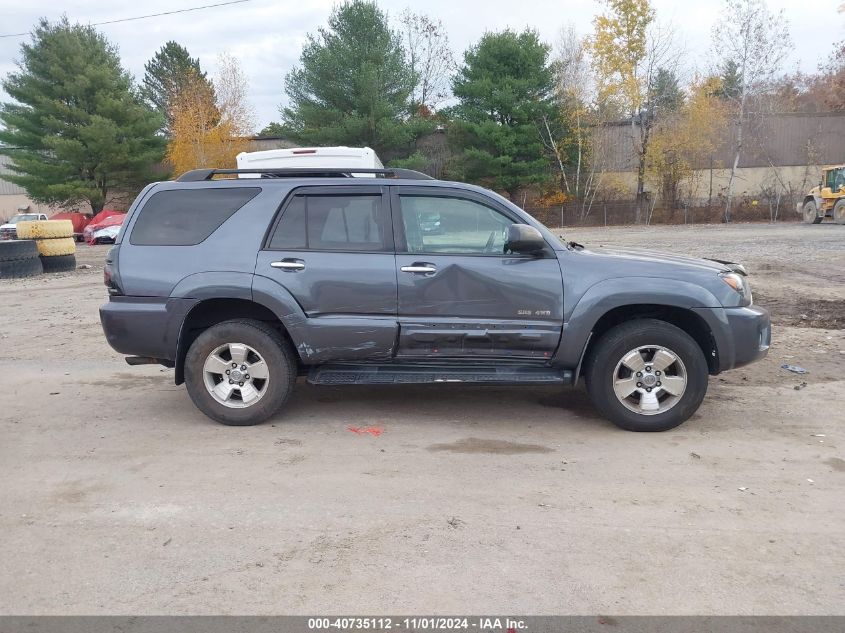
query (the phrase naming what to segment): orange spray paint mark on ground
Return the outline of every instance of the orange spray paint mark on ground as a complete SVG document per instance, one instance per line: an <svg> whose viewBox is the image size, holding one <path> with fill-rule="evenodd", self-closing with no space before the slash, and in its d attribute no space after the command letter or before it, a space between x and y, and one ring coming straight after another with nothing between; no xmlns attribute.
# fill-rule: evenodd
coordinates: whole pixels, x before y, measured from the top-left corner
<svg viewBox="0 0 845 633"><path fill-rule="evenodd" d="M374 437L380 436L384 431L384 429L375 426L365 427L355 427L351 426L346 428L352 432L358 434L368 434Z"/></svg>

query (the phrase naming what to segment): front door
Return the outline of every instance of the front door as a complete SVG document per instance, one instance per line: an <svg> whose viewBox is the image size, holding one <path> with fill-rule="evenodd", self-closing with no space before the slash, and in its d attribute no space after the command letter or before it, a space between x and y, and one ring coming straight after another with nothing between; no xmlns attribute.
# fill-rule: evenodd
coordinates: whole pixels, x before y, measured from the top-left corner
<svg viewBox="0 0 845 633"><path fill-rule="evenodd" d="M562 327L563 293L562 276L558 260L552 250L539 255L505 254L504 247L506 228L521 221L506 208L477 193L459 189L396 186L392 188L394 231L397 251L399 340L397 355L401 357L505 359L551 359L558 345Z"/></svg>
<svg viewBox="0 0 845 633"><path fill-rule="evenodd" d="M289 195L257 259L256 274L270 278L295 298L306 318L302 328L304 342L299 352L308 361L385 359L393 355L396 336L396 273L387 192L380 187L321 186L299 188Z"/></svg>

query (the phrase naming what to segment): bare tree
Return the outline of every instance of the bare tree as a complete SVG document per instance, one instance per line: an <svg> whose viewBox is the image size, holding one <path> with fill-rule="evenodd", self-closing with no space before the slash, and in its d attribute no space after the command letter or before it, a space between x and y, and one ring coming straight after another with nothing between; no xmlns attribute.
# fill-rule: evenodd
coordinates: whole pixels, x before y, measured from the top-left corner
<svg viewBox="0 0 845 633"><path fill-rule="evenodd" d="M725 95L733 104L734 154L728 186L724 218L726 222L730 222L735 177L743 147L745 128L748 122L749 106L755 98L769 90L790 46L788 27L782 10L776 13L770 12L764 0L725 0L725 7L721 17L714 27L712 36L714 50L719 61L724 64L730 61L735 64L739 88L738 94Z"/></svg>
<svg viewBox="0 0 845 633"><path fill-rule="evenodd" d="M455 67L455 63L447 32L442 22L438 19L433 19L423 14L417 14L406 8L400 16L402 27L404 44L414 83L410 96L412 114L430 113L449 96L451 79Z"/></svg>
<svg viewBox="0 0 845 633"><path fill-rule="evenodd" d="M655 204L652 204L649 212L645 187L647 160L649 153L649 146L656 121L658 119L662 95L658 94L655 89L657 84L656 80L660 71L669 72L674 77L681 51L676 46L674 39L675 29L670 25L666 25L655 22L651 24L647 34L646 45L646 53L640 69L643 99L638 112L632 113L631 122L633 148L637 158L637 222L641 222L641 207L645 207L650 217Z"/></svg>
<svg viewBox="0 0 845 633"><path fill-rule="evenodd" d="M569 24L561 29L556 48L556 91L562 114L567 119L568 137L563 143L556 143L555 154L562 172L567 193L577 199L581 198L585 195L582 171L587 155L592 122L589 109L594 93L595 86L590 65L588 39L577 32L573 24ZM568 182L561 155L567 144L573 153L572 186Z"/></svg>
<svg viewBox="0 0 845 633"><path fill-rule="evenodd" d="M562 125L558 126L545 118L541 122L540 137L548 154L553 161L560 175L560 189L577 207L579 221L583 222L589 214L603 180L607 153L599 148L606 135L600 133L601 109L597 107L597 87L591 65L589 38L580 34L571 23L561 29L554 51L555 93ZM562 129L562 134L555 134L556 129Z"/></svg>

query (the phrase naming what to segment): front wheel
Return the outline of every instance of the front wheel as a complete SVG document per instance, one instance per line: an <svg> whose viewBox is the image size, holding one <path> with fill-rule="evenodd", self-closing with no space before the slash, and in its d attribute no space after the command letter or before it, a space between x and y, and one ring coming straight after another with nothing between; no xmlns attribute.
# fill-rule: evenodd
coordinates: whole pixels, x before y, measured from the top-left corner
<svg viewBox="0 0 845 633"><path fill-rule="evenodd" d="M836 203L833 210L833 218L836 224L845 225L845 198L840 198Z"/></svg>
<svg viewBox="0 0 845 633"><path fill-rule="evenodd" d="M676 427L688 419L699 407L707 390L709 373L707 363L700 347L686 332L671 324L653 319L639 319L614 327L602 336L587 359L585 374L587 389L594 406L605 417L621 428L632 431L663 431Z"/></svg>
<svg viewBox="0 0 845 633"><path fill-rule="evenodd" d="M815 202L812 200L808 200L803 207L803 219L805 223L819 224L822 221L823 217L819 215Z"/></svg>
<svg viewBox="0 0 845 633"><path fill-rule="evenodd" d="M203 331L192 344L185 359L185 379L187 390L194 404L207 416L225 425L242 426L259 424L273 415L286 401L293 389L297 373L294 353L278 332L263 322L245 319L222 322Z"/></svg>

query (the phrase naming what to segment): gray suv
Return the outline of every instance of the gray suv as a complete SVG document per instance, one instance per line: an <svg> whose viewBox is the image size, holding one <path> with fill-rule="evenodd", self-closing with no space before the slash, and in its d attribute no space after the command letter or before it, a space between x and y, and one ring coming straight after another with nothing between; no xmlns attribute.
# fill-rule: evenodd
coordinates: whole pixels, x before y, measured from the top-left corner
<svg viewBox="0 0 845 633"><path fill-rule="evenodd" d="M210 418L229 425L252 425L272 417L288 399L300 374L321 385L440 383L472 383L492 385L575 385L582 375L595 409L623 429L659 432L679 425L697 410L707 390L708 376L762 359L771 343L768 312L753 305L744 269L737 264L641 251L589 250L560 240L535 219L498 194L476 186L436 180L409 170L280 170L195 170L174 181L150 184L139 194L107 259L104 274L110 300L99 311L107 340L131 364L158 363L175 369L175 384L185 383L195 405Z"/></svg>

